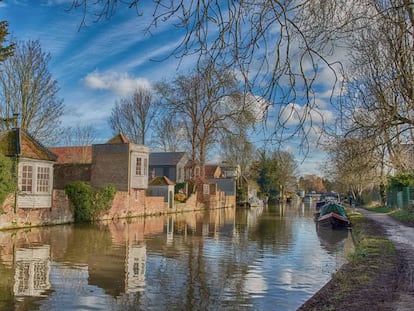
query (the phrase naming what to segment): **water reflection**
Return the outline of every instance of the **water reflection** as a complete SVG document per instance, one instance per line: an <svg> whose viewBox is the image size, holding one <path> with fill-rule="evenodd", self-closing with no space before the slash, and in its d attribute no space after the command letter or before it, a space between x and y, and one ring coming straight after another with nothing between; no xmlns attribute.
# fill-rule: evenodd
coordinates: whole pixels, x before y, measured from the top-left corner
<svg viewBox="0 0 414 311"><path fill-rule="evenodd" d="M316 232L312 207L301 205L279 205L262 208L234 210L227 209L106 222L92 225L69 225L0 232L0 310L7 310L166 310L254 310L261 309L284 310L295 310L325 283L343 258L344 245Z"/></svg>
<svg viewBox="0 0 414 311"><path fill-rule="evenodd" d="M15 264L14 289L13 291L16 298L24 296L34 296L40 297L45 296L45 291L50 288L49 276L50 272L50 246L48 245L17 249L15 253Z"/></svg>

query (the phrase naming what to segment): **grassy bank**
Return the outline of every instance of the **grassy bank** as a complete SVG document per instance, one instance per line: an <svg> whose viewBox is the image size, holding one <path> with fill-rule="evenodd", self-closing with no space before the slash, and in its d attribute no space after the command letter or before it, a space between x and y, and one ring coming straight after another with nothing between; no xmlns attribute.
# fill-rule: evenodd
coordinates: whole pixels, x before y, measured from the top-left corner
<svg viewBox="0 0 414 311"><path fill-rule="evenodd" d="M369 207L366 209L379 213L385 213L392 217L393 218L409 226L414 227L414 208L404 209L400 209L392 208L384 206L377 206L373 207Z"/></svg>
<svg viewBox="0 0 414 311"><path fill-rule="evenodd" d="M333 274L331 281L327 283L324 287L302 306L298 310L381 310L392 310L392 302L395 298L393 293L398 280L398 257L392 244L386 237L385 232L377 223L357 213L351 215L352 227L352 233L356 251L348 256L348 262L337 273Z"/></svg>

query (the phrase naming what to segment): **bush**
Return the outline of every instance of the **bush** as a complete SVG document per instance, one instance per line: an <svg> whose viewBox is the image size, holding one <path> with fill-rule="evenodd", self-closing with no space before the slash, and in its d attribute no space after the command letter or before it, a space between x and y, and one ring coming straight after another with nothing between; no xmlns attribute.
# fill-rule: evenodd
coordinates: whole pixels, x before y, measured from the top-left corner
<svg viewBox="0 0 414 311"><path fill-rule="evenodd" d="M75 217L75 222L90 222L96 219L102 211L107 211L111 208L114 197L115 197L116 191L112 184L100 189L96 189L84 182L77 181L67 184L65 187L65 191L75 209L74 215Z"/></svg>
<svg viewBox="0 0 414 311"><path fill-rule="evenodd" d="M185 194L181 193L178 193L174 195L174 200L179 202L183 203L187 200L187 196Z"/></svg>
<svg viewBox="0 0 414 311"><path fill-rule="evenodd" d="M13 163L11 159L1 154L0 155L0 213L4 212L3 211L3 204L6 197L16 189L16 185L15 181L13 177Z"/></svg>

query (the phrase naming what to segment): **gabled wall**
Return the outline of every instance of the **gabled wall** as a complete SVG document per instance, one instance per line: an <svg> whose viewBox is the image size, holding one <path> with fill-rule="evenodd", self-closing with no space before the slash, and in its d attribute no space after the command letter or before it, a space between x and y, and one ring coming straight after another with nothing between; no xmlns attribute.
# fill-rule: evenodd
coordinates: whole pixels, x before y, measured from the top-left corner
<svg viewBox="0 0 414 311"><path fill-rule="evenodd" d="M98 188L101 188L109 184L113 184L118 191L128 191L129 189L128 179L129 173L129 144L101 144L92 146L92 160L91 185Z"/></svg>

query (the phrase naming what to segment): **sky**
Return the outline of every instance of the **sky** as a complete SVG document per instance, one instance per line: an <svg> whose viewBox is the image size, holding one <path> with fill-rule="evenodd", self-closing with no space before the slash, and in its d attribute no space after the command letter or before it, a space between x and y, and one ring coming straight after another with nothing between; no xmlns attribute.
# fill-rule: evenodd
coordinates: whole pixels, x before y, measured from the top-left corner
<svg viewBox="0 0 414 311"><path fill-rule="evenodd" d="M62 120L62 126L90 125L95 129L98 143L103 143L113 136L108 120L115 102L128 95L139 86L149 87L158 81L171 79L180 72L185 72L193 68L196 61L196 57L188 57L181 60L168 56L181 39L180 33L164 24L153 30L151 34L144 32L144 28L148 25L150 14L137 17L136 12L123 7L109 20L101 20L98 24L89 19L86 26L81 27L83 12L79 10L69 10L73 0L2 0L0 4L0 19L8 21L10 34L18 41L39 40L43 51L51 54L49 69L54 79L58 81L59 91L58 96L64 100L65 110ZM299 174L314 174L321 175L320 165L325 160L319 149L312 149L306 158L298 156ZM295 154L299 154L296 149L297 143L293 142L285 148Z"/></svg>

